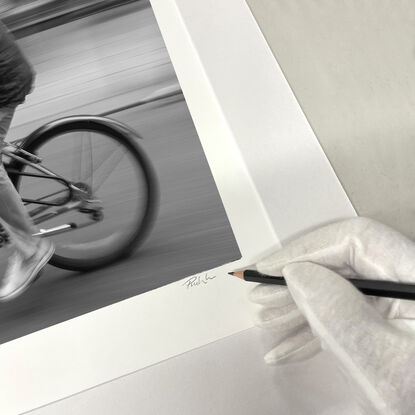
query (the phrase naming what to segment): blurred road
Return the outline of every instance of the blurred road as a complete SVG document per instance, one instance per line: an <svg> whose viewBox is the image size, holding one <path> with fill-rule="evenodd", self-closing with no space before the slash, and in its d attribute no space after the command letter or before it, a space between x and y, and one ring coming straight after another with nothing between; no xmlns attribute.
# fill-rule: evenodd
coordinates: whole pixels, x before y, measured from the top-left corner
<svg viewBox="0 0 415 415"><path fill-rule="evenodd" d="M73 21L77 19L115 7L139 0L21 0L17 1L13 0L0 0L0 18L18 39L24 37Z"/></svg>
<svg viewBox="0 0 415 415"><path fill-rule="evenodd" d="M175 96L115 113L111 116L137 130L144 139L140 142L154 164L159 177L161 189L161 207L155 228L144 246L129 259L102 270L80 274L47 266L45 273L23 296L9 303L0 305L0 342L5 342L96 309L164 285L184 277L241 258L183 96L179 92ZM10 139L21 137L48 121L70 114L97 114L137 102L149 95L178 90L177 81L151 10L147 4L134 3L118 9L85 18L23 39L19 42L38 72L36 90L19 109L9 135Z"/></svg>

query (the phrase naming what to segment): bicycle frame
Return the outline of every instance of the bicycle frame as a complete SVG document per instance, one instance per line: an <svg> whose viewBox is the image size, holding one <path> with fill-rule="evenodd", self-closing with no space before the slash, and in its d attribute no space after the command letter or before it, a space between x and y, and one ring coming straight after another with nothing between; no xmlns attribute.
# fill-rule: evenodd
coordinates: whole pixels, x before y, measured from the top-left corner
<svg viewBox="0 0 415 415"><path fill-rule="evenodd" d="M12 160L31 167L39 171L44 174L27 173L11 168L10 163L4 163L4 168L9 175L14 175L36 177L43 179L54 180L60 182L66 189L59 191L41 197L37 199L28 199L22 198L22 202L26 204L36 204L40 206L28 212L34 223L39 224L45 221L75 209L79 209L85 213L97 211L87 204L99 202L98 200L92 200L88 198L88 192L86 192L56 173L45 167L40 165L42 161L39 157L22 149L17 143L23 141L20 139L7 143L3 143L0 147L1 154L7 156ZM71 223L48 229L41 229L37 236L47 236L86 226L96 222L97 221L81 225ZM59 197L51 201L43 200L62 193L63 192L69 192L66 197ZM41 214L52 207L61 207L51 212Z"/></svg>

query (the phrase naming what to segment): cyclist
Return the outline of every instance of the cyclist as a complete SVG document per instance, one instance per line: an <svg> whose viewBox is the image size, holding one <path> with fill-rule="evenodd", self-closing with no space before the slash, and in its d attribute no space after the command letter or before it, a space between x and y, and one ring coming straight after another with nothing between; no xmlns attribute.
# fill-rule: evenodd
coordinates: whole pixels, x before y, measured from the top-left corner
<svg viewBox="0 0 415 415"><path fill-rule="evenodd" d="M53 245L49 240L31 236L37 232L24 206L18 193L7 175L0 158L0 221L9 234L13 254L9 257L6 272L0 279L0 301L6 301L16 297L24 291L36 278L41 270L47 263L55 251ZM3 144L16 108L16 107L25 101L26 96L32 91L34 76L33 68L24 56L12 35L4 24L0 21L0 140Z"/></svg>

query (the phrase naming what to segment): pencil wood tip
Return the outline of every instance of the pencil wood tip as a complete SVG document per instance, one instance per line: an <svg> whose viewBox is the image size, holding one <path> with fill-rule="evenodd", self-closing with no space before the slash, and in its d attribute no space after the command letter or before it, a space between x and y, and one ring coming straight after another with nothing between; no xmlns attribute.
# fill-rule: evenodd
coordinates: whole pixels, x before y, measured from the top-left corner
<svg viewBox="0 0 415 415"><path fill-rule="evenodd" d="M244 272L242 271L236 271L234 272L229 272L229 274L241 279L244 279Z"/></svg>

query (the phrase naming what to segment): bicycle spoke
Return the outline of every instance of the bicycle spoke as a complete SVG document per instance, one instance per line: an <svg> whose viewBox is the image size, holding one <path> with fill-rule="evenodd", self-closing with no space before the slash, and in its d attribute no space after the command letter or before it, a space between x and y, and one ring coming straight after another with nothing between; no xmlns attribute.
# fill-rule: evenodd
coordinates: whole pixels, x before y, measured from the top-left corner
<svg viewBox="0 0 415 415"><path fill-rule="evenodd" d="M88 136L89 158L87 155L88 161L88 167L90 178L90 182L88 183L91 189L93 188L93 160L92 149L91 136L91 132L88 132Z"/></svg>
<svg viewBox="0 0 415 415"><path fill-rule="evenodd" d="M72 176L75 180L76 181L80 181L80 177L82 164L82 148L81 149L78 153L75 147L77 144L77 140L73 140L72 143L73 150L72 153ZM82 142L81 141L81 146L82 146Z"/></svg>
<svg viewBox="0 0 415 415"><path fill-rule="evenodd" d="M107 162L106 167L106 174L103 175L100 179L95 181L95 185L93 189L92 189L94 194L104 183L109 176L115 169L115 168L121 161L125 155L126 154L122 150L118 152L118 157L114 157L114 155L117 155L117 152L115 150L112 154L107 160L109 161L111 158L116 160L110 166Z"/></svg>
<svg viewBox="0 0 415 415"><path fill-rule="evenodd" d="M93 192L97 191L103 184L110 174L114 169L121 161L125 154L125 150L124 153L119 143L113 144L113 148L110 148L101 155L100 159L96 162L94 167L92 152L92 145L89 136L89 145L91 150L88 162L89 167L89 171L87 175L78 180L86 182L90 185ZM95 179L98 171L102 172L103 171L105 172L100 178L97 183L94 184L94 173L95 175ZM120 154L118 153L121 148L122 153Z"/></svg>
<svg viewBox="0 0 415 415"><path fill-rule="evenodd" d="M86 175L83 179L86 183L89 179L90 181L89 185L93 188L92 184L93 182L93 174L97 172L103 165L104 163L108 162L114 154L119 147L120 149L120 145L117 143L115 146L113 143L113 148L109 148L107 151L106 150L102 156L101 154L99 158L97 161L97 157L93 157L95 158L95 163L93 163L92 152L91 150L91 154L90 159L91 166L93 166L90 170L88 175Z"/></svg>
<svg viewBox="0 0 415 415"><path fill-rule="evenodd" d="M91 139L91 132L86 130L81 137L81 147L82 149L80 157L83 161L81 167L79 181L86 182L92 189L93 171L92 146ZM85 175L83 174L82 167L84 171Z"/></svg>

